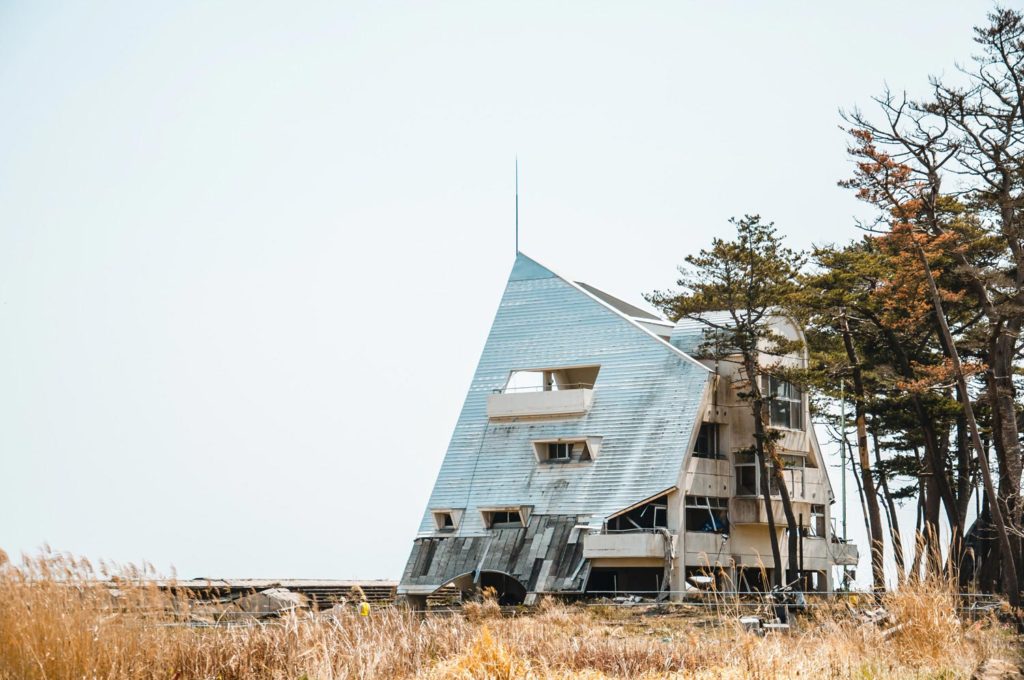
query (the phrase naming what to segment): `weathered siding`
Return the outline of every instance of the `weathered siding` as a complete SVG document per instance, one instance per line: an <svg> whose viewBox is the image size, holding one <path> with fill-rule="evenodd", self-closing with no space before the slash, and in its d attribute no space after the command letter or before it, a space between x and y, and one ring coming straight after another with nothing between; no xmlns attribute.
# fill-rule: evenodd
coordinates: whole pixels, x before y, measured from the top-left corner
<svg viewBox="0 0 1024 680"><path fill-rule="evenodd" d="M582 541L575 528L576 516L533 515L527 527L491 530L486 536L457 536L422 538L416 540L401 583L406 586L440 586L456 578L477 571L497 571L509 574L521 582L529 592L582 590L584 574L580 568L582 561Z"/></svg>

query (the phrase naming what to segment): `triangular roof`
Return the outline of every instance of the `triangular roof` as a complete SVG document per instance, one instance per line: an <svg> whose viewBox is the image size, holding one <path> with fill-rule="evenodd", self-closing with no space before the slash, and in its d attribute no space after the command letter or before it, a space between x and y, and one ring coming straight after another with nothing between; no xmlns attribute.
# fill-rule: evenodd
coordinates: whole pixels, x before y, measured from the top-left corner
<svg viewBox="0 0 1024 680"><path fill-rule="evenodd" d="M429 508L477 508L497 504L530 505L539 514L566 514L601 519L612 513L677 483L698 420L711 369L671 345L621 309L520 252L514 264L429 501ZM521 421L490 421L487 412L488 397L505 386L511 370L574 365L600 365L592 409L582 416ZM537 466L533 442L552 438L603 436L601 455L583 467ZM458 530L461 536L485 532L479 512L466 512ZM433 532L433 518L426 512L420 531Z"/></svg>
<svg viewBox="0 0 1024 680"><path fill-rule="evenodd" d="M676 353L688 359L705 370L712 371L688 353L666 340L638 322L638 318L645 318L658 321L663 320L658 317L614 297L587 284L573 281L569 278L557 274L553 270L521 252L517 252L516 259L508 282L534 279L557 278L596 301L648 335L659 343ZM642 317L632 314L630 310L635 310L647 316Z"/></svg>

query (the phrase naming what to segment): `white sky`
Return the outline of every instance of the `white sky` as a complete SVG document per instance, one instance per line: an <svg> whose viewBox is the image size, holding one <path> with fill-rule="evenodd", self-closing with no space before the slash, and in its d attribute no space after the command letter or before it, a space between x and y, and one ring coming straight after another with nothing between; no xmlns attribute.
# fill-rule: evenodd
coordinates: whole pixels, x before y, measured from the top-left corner
<svg viewBox="0 0 1024 680"><path fill-rule="evenodd" d="M521 249L548 265L637 303L642 292L671 285L683 257L730 230L727 217L755 211L776 222L797 246L852 237L856 200L834 184L850 172L837 108L867 103L885 84L921 90L929 73L948 72L972 52L970 28L991 8L986 1L870 2L855 3L651 2L510 3L2 2L0 8L0 547L15 554L44 544L96 558L150 562L182 576L395 577L399 576L513 260L513 157L520 155Z"/></svg>

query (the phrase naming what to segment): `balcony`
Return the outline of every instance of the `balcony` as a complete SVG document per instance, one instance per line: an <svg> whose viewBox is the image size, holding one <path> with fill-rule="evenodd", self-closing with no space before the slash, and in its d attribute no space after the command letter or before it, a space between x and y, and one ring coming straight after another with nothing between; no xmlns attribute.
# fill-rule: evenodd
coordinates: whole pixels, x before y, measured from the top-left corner
<svg viewBox="0 0 1024 680"><path fill-rule="evenodd" d="M754 497L732 497L729 503L729 522L734 525L767 524L767 512L762 498ZM786 521L782 502L773 498L772 503L772 512L774 520L777 526L785 526ZM810 505L794 500L793 505L794 513L810 517Z"/></svg>
<svg viewBox="0 0 1024 680"><path fill-rule="evenodd" d="M487 404L487 414L489 419L501 419L541 417L574 416L586 414L590 410L593 400L593 390L591 386L568 387L570 388L551 390L507 390L488 395Z"/></svg>
<svg viewBox="0 0 1024 680"><path fill-rule="evenodd" d="M834 563L838 566L857 566L859 562L859 551L857 545L853 543L849 543L833 542L830 547L834 559Z"/></svg>
<svg viewBox="0 0 1024 680"><path fill-rule="evenodd" d="M604 558L665 558L665 538L661 533L645 532L631 532L596 534L588 534L584 535L583 557L587 559Z"/></svg>

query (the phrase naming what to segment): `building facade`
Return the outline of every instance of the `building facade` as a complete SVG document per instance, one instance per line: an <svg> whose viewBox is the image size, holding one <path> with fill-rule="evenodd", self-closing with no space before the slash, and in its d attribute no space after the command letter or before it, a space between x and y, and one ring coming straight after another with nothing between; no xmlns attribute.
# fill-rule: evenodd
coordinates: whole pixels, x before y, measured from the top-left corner
<svg viewBox="0 0 1024 680"><path fill-rule="evenodd" d="M503 603L531 602L543 593L608 595L629 593L678 598L695 589L760 590L773 568L764 505L758 494L759 472L747 450L753 442L750 409L736 396L739 376L734 363L694 359L704 339L702 325L688 320L675 325L587 285L566 280L526 256L518 254L397 591L411 601L420 601L442 588L494 588ZM856 563L855 547L833 540L830 517L831 489L803 395L788 384L771 381L771 418L786 465L784 476L802 525L801 558L809 589L831 590L833 565ZM785 318L775 320L779 332L799 340L801 331ZM785 528L780 502L772 501L781 541ZM793 355L785 360L799 366L807 358Z"/></svg>

